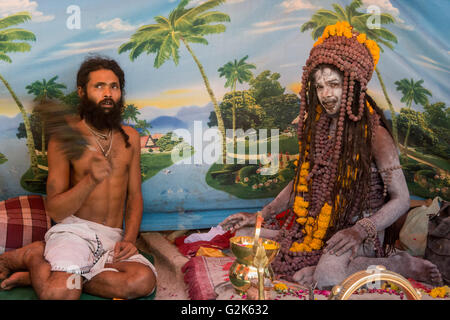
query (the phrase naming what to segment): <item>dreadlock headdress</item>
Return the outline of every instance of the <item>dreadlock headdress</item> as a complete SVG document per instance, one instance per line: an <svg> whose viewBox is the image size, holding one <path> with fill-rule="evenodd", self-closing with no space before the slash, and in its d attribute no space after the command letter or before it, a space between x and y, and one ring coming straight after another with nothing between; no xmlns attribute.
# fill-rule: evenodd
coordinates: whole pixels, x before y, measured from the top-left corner
<svg viewBox="0 0 450 320"><path fill-rule="evenodd" d="M367 86L379 59L379 48L375 42L354 31L346 21L325 27L323 34L314 45L303 69L300 110L298 127L299 153L297 172L294 182L295 201L293 207L280 232L281 252L274 261L274 271L288 275L306 266L316 264L320 256L324 241L335 232L356 222L364 210L370 209L370 202L368 198L371 180L371 142L373 130L379 121L379 110L372 98L366 94ZM331 120L319 103L314 85L314 72L324 65L341 72L344 80L336 132L333 136L328 136Z"/></svg>

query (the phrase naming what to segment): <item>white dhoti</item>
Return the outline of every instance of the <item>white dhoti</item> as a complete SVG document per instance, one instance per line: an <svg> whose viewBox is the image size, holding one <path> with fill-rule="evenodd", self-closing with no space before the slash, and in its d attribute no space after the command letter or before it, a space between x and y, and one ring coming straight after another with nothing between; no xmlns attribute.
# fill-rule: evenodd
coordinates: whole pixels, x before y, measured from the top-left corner
<svg viewBox="0 0 450 320"><path fill-rule="evenodd" d="M73 216L69 216L54 226L49 229L45 235L45 248L44 257L50 263L52 271L61 271L71 273L80 274L88 281L98 274L104 271L114 271L118 272L118 270L113 268L105 268L105 264L113 262L114 250L115 244L123 240L123 230L120 228L113 228ZM156 270L152 263L139 253L121 261L138 262L148 266L153 272L157 276Z"/></svg>

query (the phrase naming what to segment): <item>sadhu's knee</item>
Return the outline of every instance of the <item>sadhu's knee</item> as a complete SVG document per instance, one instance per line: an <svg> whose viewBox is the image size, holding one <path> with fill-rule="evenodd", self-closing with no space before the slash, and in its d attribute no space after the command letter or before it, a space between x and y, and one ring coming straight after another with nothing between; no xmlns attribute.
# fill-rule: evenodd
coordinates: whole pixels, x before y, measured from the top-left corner
<svg viewBox="0 0 450 320"><path fill-rule="evenodd" d="M324 254L321 258L315 270L313 278L316 283L317 281L317 286L319 289L323 289L332 287L337 284L341 283L346 278L347 274L345 264L340 261L339 257L333 256L335 255Z"/></svg>

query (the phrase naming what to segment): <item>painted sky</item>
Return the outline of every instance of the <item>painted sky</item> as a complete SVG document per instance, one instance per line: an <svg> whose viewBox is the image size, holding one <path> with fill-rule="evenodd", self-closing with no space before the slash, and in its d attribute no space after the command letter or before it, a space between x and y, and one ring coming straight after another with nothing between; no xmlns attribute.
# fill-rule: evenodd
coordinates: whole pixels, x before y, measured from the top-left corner
<svg viewBox="0 0 450 320"><path fill-rule="evenodd" d="M99 53L112 57L120 63L126 74L127 102L135 103L147 118L170 113L182 106L206 106L209 100L198 70L191 57L183 47L180 52L181 57L178 67L170 60L157 70L153 66L154 56L141 55L134 63L129 60L127 53L119 55L116 49L129 38L139 26L153 23L153 17L160 15L167 16L179 0L136 0L130 1L108 0L34 0L0 0L0 17L21 11L30 11L34 20L17 26L34 32L37 38L30 52L9 54L14 63L0 62L0 72L8 81L26 106L31 105L32 96L27 94L25 86L37 80L49 79L58 74L58 81L67 85L67 93L75 89L75 76L80 64L88 53ZM225 33L208 36L209 45L192 45L193 49L204 66L214 91L219 100L227 90L224 87L225 79L219 77L217 70L229 61L249 55L248 61L257 65L256 74L267 69L281 74L281 82L290 91L300 79L301 71L314 42L309 33L301 33L299 28L319 8L332 9L332 2L346 6L352 1L326 0L229 0L217 9L230 15L231 20ZM432 101L449 101L450 52L448 31L450 27L447 15L450 8L450 2L446 0L363 0L365 6L376 5L384 12L394 15L399 23L388 27L399 39L393 51L386 49L378 65L396 109L401 109L400 94L395 90L394 81L404 78L424 79L424 86L433 93ZM12 117L17 114L18 110L4 86L0 84L0 115ZM81 29L70 29L65 25L69 16L67 10L71 4L80 7ZM368 87L378 94L382 93L375 75ZM192 0L197 5L202 0ZM239 89L247 89L246 84Z"/></svg>

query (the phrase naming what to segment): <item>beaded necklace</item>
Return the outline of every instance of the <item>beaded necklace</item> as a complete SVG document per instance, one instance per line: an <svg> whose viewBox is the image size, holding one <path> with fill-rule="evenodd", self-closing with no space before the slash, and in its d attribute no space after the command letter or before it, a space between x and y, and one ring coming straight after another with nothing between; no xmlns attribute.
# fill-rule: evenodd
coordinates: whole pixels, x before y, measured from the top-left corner
<svg viewBox="0 0 450 320"><path fill-rule="evenodd" d="M93 135L93 137L105 158L107 158L110 154L112 148L113 140L112 130L111 130L106 134L101 133L97 131L92 128L85 122L84 122L86 126ZM100 141L103 140L107 140L110 139L108 148L105 150Z"/></svg>

